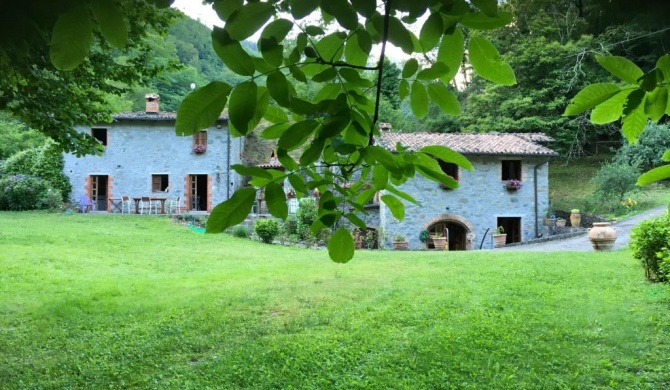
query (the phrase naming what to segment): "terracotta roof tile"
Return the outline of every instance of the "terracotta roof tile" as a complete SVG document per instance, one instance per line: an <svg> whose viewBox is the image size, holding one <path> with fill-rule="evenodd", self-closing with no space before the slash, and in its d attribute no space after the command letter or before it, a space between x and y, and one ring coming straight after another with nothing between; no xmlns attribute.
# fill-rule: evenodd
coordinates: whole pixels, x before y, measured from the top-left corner
<svg viewBox="0 0 670 390"><path fill-rule="evenodd" d="M378 140L380 145L391 151L395 150L396 143L400 143L411 150L417 150L424 146L435 145L443 145L463 154L488 155L518 155L541 156L559 156L556 152L537 143L554 141L552 138L540 133L417 133L383 132L382 137Z"/></svg>

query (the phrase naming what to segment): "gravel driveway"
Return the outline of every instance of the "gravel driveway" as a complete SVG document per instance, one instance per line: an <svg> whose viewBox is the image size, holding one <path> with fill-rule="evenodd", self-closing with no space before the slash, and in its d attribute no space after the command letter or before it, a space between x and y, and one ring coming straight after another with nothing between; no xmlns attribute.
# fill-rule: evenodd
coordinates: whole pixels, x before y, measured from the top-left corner
<svg viewBox="0 0 670 390"><path fill-rule="evenodd" d="M495 251L503 250L522 251L592 251L593 249L586 233L579 236L563 239L530 244L509 246L510 247L494 248ZM668 206L660 206L625 220L620 220L613 224L617 232L617 239L615 242L613 250L621 249L627 246L630 239L629 235L632 228L641 222L652 217L663 215L668 210Z"/></svg>

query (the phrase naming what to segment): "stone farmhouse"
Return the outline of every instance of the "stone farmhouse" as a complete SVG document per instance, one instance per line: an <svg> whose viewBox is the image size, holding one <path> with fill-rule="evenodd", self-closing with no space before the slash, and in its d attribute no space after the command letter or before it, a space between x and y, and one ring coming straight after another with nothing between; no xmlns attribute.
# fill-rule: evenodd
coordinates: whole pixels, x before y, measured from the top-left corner
<svg viewBox="0 0 670 390"><path fill-rule="evenodd" d="M392 152L398 142L412 150L431 145L443 145L465 155L474 167L474 171L469 171L452 164L440 163L442 170L460 183L457 189L447 189L418 175L399 187L420 202L418 206L405 201L405 220L397 222L382 202L369 207L366 222L369 226L379 226L384 233L387 246L395 235L404 235L411 249L419 249L425 246L419 239L420 231L427 230L432 234L441 233L448 238L448 250L468 250L493 247L491 236L497 226L502 226L507 236L507 243L521 242L541 237L544 228L542 222L549 208L549 194L548 171L550 158L559 155L542 144L553 140L540 133L408 133L383 131L378 143ZM511 180L517 180L516 188L507 189Z"/></svg>
<svg viewBox="0 0 670 390"><path fill-rule="evenodd" d="M89 132L106 148L101 156L90 155L79 158L71 154L66 154L64 171L73 186L72 199L76 201L85 195L92 200L94 209L100 211L120 211L119 200L123 198L158 197L178 201L171 205L185 211L210 211L215 205L228 199L240 184L240 177L229 167L240 163L242 150L244 146L244 138L232 138L227 127L227 118L221 117L209 127L192 136L182 137L175 134L176 113L160 112L158 95L150 94L146 96L146 112L114 114L112 123L76 129L82 132Z"/></svg>

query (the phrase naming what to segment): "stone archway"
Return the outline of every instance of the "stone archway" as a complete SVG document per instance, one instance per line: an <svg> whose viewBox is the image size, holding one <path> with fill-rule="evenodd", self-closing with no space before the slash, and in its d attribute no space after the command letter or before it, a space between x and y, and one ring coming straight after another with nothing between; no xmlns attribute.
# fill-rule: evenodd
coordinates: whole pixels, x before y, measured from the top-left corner
<svg viewBox="0 0 670 390"><path fill-rule="evenodd" d="M442 231L446 228L449 233L449 250L472 250L474 246L474 227L469 221L462 217L454 214L441 214L430 219L423 225L422 230L427 230L432 233L436 231Z"/></svg>

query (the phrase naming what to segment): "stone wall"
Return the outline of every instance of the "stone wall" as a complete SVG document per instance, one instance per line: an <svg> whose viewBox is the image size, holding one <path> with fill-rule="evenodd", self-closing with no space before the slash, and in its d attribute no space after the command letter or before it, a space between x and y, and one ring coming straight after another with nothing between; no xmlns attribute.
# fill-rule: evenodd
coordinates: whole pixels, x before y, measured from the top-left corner
<svg viewBox="0 0 670 390"><path fill-rule="evenodd" d="M207 151L202 154L197 154L192 151L193 136L175 136L174 121L154 120L139 121L125 120L94 127L107 129L107 147L101 156L91 156L77 157L71 154L66 154L64 172L69 178L73 187L71 199L78 199L82 195L90 195L90 176L95 175L107 175L109 179L109 197L118 198L122 197L161 196L172 198L182 197L182 207L187 207L185 200L187 196L189 175L207 175L208 212L217 204L227 199L240 186L240 177L229 166L240 162L244 138L230 138L226 127L221 128L213 127L207 129ZM167 174L169 182L169 192L152 193L152 174ZM90 128L81 127L77 131L90 132Z"/></svg>
<svg viewBox="0 0 670 390"><path fill-rule="evenodd" d="M498 217L516 217L521 219L521 241L531 240L542 233L542 220L549 207L548 163L546 158L524 158L508 156L467 156L476 170L470 171L459 168L459 188L451 190L442 189L439 184L428 180L418 175L399 188L419 201L419 206L403 201L405 205L405 220L396 221L384 203L380 207L380 222L386 234L387 247L391 246L390 239L397 234L404 235L409 243L410 250L423 248L423 244L419 239L419 233L435 222L450 221L464 227L467 234L468 249L479 249L483 237L482 249L492 248L492 231L496 228ZM505 182L501 178L501 160L522 159L522 188L511 192L505 188ZM535 184L537 184L537 215L535 211Z"/></svg>

